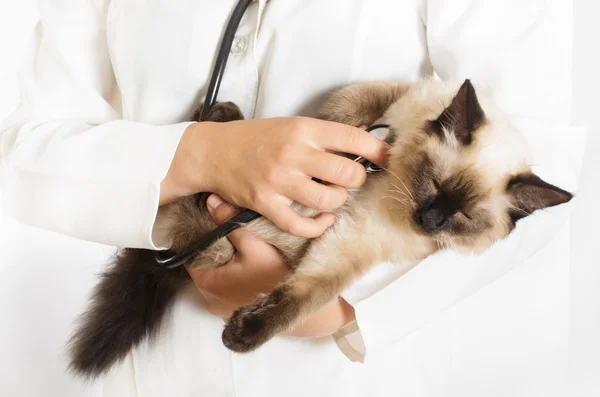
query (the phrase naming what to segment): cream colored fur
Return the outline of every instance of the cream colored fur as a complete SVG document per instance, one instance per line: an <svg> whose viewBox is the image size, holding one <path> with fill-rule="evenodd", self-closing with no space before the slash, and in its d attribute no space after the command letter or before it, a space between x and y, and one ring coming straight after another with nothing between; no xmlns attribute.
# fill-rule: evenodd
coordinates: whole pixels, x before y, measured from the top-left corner
<svg viewBox="0 0 600 397"><path fill-rule="evenodd" d="M513 205L506 186L514 175L530 172L529 152L524 140L505 115L487 98L481 96L478 100L485 113L485 120L473 133L476 138L470 145L460 144L450 126L443 125L443 138L426 131L428 122L437 119L451 103L461 85L429 79L411 85L391 83L355 84L334 92L323 108L319 118L357 126L378 123L389 124L397 134L396 141L391 147L388 165L383 172L371 175L363 187L349 193L347 204L334 212L337 216L336 224L321 237L311 241L284 233L265 218L260 218L244 226L259 237L277 247L296 271L271 294L259 297L255 303L236 312L225 329L223 341L231 350L246 351L254 349L278 332L289 329L335 297L378 262L392 262L409 268L437 250L447 248L479 252L508 234L514 227L509 214ZM466 211L454 214L455 222L461 226L462 233L447 232L425 233L415 220L415 214L422 202L414 197L417 191L435 193L434 181L415 179L425 157L431 160L431 178L443 181L462 175L469 185L468 194L473 196ZM182 205L175 203L160 210L159 220L175 226L171 230L171 243L181 249L214 225L210 222L190 234L190 217L202 218L201 210L190 201L185 211L172 209ZM235 251L225 238L196 258L192 266L213 267L225 263ZM319 212L294 204L296 210L306 216L314 216ZM253 321L261 323L263 327L248 337ZM181 215L189 218L182 222Z"/></svg>

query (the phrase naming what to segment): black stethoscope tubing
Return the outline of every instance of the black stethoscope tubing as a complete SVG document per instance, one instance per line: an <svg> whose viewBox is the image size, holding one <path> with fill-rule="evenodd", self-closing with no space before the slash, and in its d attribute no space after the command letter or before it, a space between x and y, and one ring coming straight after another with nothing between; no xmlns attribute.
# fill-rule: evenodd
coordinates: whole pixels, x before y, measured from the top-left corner
<svg viewBox="0 0 600 397"><path fill-rule="evenodd" d="M172 269L183 265L195 257L198 253L207 248L218 240L262 215L250 209L244 209L243 211L205 235L198 241L187 247L184 251L177 253L170 250L155 251L155 259L158 265L167 269ZM235 35L241 20L252 0L239 0L232 13L221 41L218 54L215 63L199 120L204 120L212 107L216 102L217 96ZM369 172L380 171L378 167L359 157L355 157L353 161L358 161L366 167ZM373 125L366 131L370 131L380 128L390 128L386 125Z"/></svg>
<svg viewBox="0 0 600 397"><path fill-rule="evenodd" d="M212 73L210 82L207 91L200 118L200 120L204 120L210 110L216 102L217 96L224 73L234 38L242 18L250 4L254 0L240 0L235 7L229 20L220 45L219 50Z"/></svg>
<svg viewBox="0 0 600 397"><path fill-rule="evenodd" d="M222 224L212 231L205 235L198 241L179 253L175 253L169 250L157 251L155 255L156 262L162 267L170 269L178 267L183 265L190 260L199 252L207 248L216 241L230 233L244 224L249 222L261 216L260 214L252 210L246 209L234 217ZM199 120L204 120L210 110L215 104L233 41L241 20L252 0L239 0L232 13L221 41L218 54L215 63Z"/></svg>

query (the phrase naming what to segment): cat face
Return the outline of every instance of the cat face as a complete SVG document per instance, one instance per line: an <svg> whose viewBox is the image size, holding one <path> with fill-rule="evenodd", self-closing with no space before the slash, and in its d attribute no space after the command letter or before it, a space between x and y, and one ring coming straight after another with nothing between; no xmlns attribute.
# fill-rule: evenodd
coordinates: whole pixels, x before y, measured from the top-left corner
<svg viewBox="0 0 600 397"><path fill-rule="evenodd" d="M454 247L480 251L490 246L493 242L506 236L513 230L517 221L537 210L567 202L573 197L570 193L543 181L531 171L527 146L522 136L492 104L479 99L471 82L467 80L458 88L431 80L411 87L401 99L390 107L382 119L396 131L397 136L391 150L387 177L387 193L392 198L390 212L400 216L415 232L429 237L440 247Z"/></svg>

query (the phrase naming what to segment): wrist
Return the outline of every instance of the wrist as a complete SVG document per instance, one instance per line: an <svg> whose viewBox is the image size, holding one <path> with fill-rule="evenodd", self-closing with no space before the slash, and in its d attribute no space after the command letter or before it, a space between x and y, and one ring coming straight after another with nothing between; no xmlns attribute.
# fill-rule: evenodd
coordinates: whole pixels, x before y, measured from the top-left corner
<svg viewBox="0 0 600 397"><path fill-rule="evenodd" d="M189 125L185 130L182 135L167 174L161 183L160 205L200 192L208 192L213 191L213 169L215 165L212 159L212 154L214 150L210 147L216 130L216 122L196 122Z"/></svg>

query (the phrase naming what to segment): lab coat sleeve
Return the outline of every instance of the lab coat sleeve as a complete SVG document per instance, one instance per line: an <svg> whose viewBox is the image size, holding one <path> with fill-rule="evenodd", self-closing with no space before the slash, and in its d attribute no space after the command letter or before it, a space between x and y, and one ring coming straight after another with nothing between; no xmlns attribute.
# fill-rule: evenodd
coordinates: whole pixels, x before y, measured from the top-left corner
<svg viewBox="0 0 600 397"><path fill-rule="evenodd" d="M20 105L0 126L0 157L3 167L2 180L3 206L6 214L25 224L82 239L115 246L157 249L162 248L151 236L158 207L161 180L165 177L183 132L190 122L159 126L125 120L121 117L118 87L112 67L107 44L107 24L109 1L76 0L40 1L40 18L18 73Z"/></svg>
<svg viewBox="0 0 600 397"><path fill-rule="evenodd" d="M581 147L574 135L571 143L564 138L565 131L570 131L571 107L571 23L572 3L558 0L510 1L465 1L429 0L421 13L426 27L428 52L435 72L442 80L458 80L471 79L477 88L491 93L499 106L512 117L519 127L524 126L534 147L542 155L561 150L561 159L566 156L567 146ZM551 216L523 223L514 237L496 246L492 254L480 259L466 258L448 253L436 254L409 270L390 264L380 264L343 293L342 297L355 308L357 321L365 348L365 360L387 350L473 294L501 277L550 240L552 233L565 218L559 215L564 209L556 209ZM553 168L552 159L545 164L550 164L550 177L557 176L570 165L568 160ZM557 181L565 183L576 178L573 174Z"/></svg>

